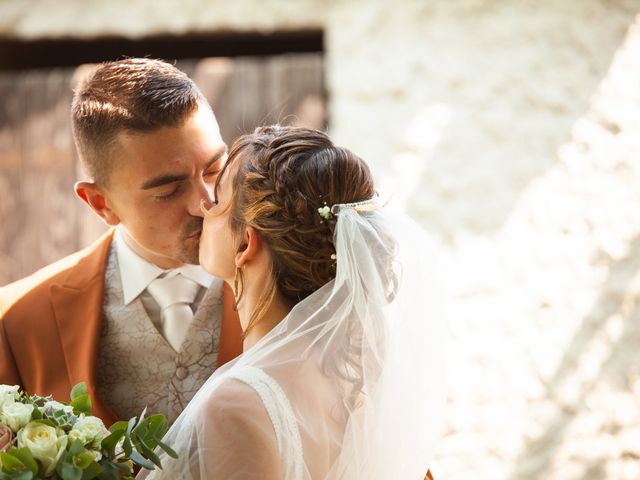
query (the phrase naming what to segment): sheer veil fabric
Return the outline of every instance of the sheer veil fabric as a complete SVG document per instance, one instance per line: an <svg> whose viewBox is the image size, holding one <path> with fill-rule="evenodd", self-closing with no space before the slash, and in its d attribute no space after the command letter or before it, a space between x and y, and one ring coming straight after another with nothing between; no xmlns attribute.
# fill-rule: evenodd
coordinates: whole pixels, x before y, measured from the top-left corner
<svg viewBox="0 0 640 480"><path fill-rule="evenodd" d="M334 239L337 259L325 259L336 264L336 278L296 305L280 324L236 360L215 371L168 432L166 442L180 454L178 461L163 456L164 471L142 472L138 478L205 479L333 479L356 480L423 479L439 432L443 406L443 359L444 321L439 290L441 284L435 253L425 232L401 212L375 207L375 200L365 203L333 206L332 212L337 215Z"/></svg>

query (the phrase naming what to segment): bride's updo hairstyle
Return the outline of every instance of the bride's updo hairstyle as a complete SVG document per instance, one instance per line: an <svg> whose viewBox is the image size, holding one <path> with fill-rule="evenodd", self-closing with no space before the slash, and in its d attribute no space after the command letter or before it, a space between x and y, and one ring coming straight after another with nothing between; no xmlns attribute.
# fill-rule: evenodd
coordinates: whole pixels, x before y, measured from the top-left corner
<svg viewBox="0 0 640 480"><path fill-rule="evenodd" d="M241 162L234 180L230 217L231 227L239 242L244 228L251 225L268 245L272 258L272 285L265 293L258 309L251 316L249 326L260 318L277 293L292 305L302 300L333 279L336 271L335 252L333 241L336 218L325 219L317 210L322 207L368 200L374 196L374 185L370 170L363 160L347 149L336 146L326 134L317 129L276 126L258 127L253 133L242 136L231 147L225 169L234 162Z"/></svg>

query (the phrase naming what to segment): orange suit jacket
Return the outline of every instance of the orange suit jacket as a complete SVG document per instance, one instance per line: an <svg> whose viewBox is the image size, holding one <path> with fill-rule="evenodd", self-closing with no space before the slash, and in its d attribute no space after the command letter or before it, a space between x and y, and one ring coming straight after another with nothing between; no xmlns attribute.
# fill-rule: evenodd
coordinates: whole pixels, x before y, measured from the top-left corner
<svg viewBox="0 0 640 480"><path fill-rule="evenodd" d="M106 262L114 231L112 229L92 245L41 270L26 278L0 288L0 384L19 385L31 394L52 395L58 401L69 401L70 390L75 384L85 381L93 402L93 414L102 418L107 426L117 420L115 413L96 395L96 363L103 317L102 313ZM240 323L233 308L233 295L225 283L220 347L217 359L219 366L236 357L242 350Z"/></svg>

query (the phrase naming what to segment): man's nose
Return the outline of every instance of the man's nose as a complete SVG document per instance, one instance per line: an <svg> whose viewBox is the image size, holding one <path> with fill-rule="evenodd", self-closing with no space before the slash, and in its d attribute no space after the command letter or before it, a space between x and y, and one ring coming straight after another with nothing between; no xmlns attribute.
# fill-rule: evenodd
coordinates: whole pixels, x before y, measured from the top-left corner
<svg viewBox="0 0 640 480"><path fill-rule="evenodd" d="M201 178L197 183L197 184L194 194L189 206L189 213L194 216L203 217L202 206L203 204L209 206L213 204L213 195L214 185L210 183L206 182Z"/></svg>

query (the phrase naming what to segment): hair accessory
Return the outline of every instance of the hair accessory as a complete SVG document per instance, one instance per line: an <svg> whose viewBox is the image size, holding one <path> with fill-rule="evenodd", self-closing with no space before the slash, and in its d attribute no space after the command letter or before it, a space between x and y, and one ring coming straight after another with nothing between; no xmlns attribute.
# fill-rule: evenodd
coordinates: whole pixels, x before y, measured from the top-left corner
<svg viewBox="0 0 640 480"><path fill-rule="evenodd" d="M329 207L326 202L324 202L324 206L317 209L320 216L326 220L330 220L334 218L334 214L332 211L332 207Z"/></svg>
<svg viewBox="0 0 640 480"><path fill-rule="evenodd" d="M350 203L336 204L331 207L330 211L332 215L339 215L341 210L350 209L360 212L372 211L384 206L389 202L381 203L379 195L376 193L372 198L367 200L358 202Z"/></svg>

